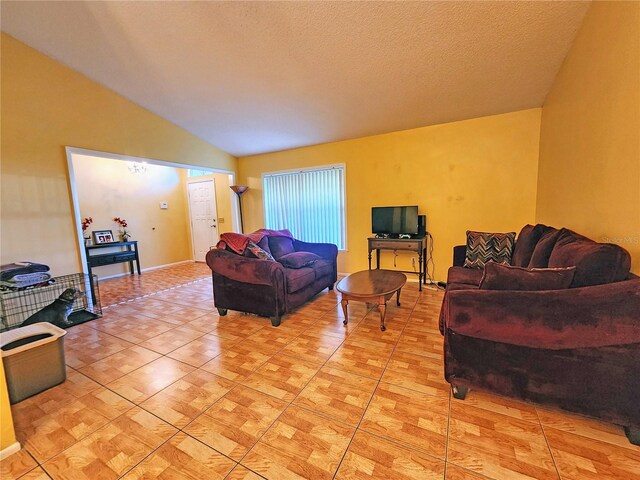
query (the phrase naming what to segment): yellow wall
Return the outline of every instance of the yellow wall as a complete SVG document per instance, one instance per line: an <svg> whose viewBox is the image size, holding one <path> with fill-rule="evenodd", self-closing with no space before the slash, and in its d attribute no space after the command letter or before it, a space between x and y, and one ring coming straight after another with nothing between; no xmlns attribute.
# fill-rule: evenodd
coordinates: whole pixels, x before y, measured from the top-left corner
<svg viewBox="0 0 640 480"><path fill-rule="evenodd" d="M537 221L557 226L569 227L596 240L618 243L631 252L633 272L640 273L640 2L594 2L587 16L545 102L542 113L537 210Z"/></svg>
<svg viewBox="0 0 640 480"><path fill-rule="evenodd" d="M39 261L50 265L55 276L81 271L79 248L72 211L70 189L64 146L70 146L179 163L236 171L236 159L182 129L19 42L3 33L1 39L2 98L1 109L1 226L0 263L24 260Z"/></svg>
<svg viewBox="0 0 640 480"><path fill-rule="evenodd" d="M439 280L446 280L446 270L452 263L452 246L466 242L466 229L497 232L504 231L518 231L523 225L534 221L535 214L540 115L540 108L315 146L243 158L239 158L239 182L250 186L250 190L242 196L246 231L251 231L263 226L262 183L261 175L265 172L341 163L346 164L347 226L347 252L340 252L338 269L342 272L353 272L367 267L367 237L371 236L371 206L419 204L420 214L427 214L427 228L435 240L434 256L436 268L435 277ZM399 265L411 269L410 254L402 255ZM392 253L382 253L383 266L391 265Z"/></svg>
<svg viewBox="0 0 640 480"><path fill-rule="evenodd" d="M193 259L189 229L189 215L185 191L186 170L177 168L148 164L146 172L133 175L128 169L128 162L82 155L74 156L73 167L81 217L92 217L94 221L86 232L98 230L112 230L116 239L119 228L112 220L116 216L125 219L129 225L127 230L139 244L141 268L154 267ZM129 271L127 263L96 268L94 272L99 278ZM160 209L160 202L168 202L169 209Z"/></svg>
<svg viewBox="0 0 640 480"><path fill-rule="evenodd" d="M9 402L8 393L4 368L0 360L0 440L0 450L3 450L16 442L11 410Z"/></svg>

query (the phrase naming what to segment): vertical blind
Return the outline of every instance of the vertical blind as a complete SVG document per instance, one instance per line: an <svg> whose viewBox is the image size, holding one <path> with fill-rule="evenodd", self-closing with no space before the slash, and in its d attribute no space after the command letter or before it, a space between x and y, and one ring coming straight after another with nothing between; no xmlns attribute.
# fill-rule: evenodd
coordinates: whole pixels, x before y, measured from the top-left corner
<svg viewBox="0 0 640 480"><path fill-rule="evenodd" d="M296 238L308 242L323 242L334 243L342 250L346 248L345 231L344 167L327 168L289 173L268 174L264 176L265 226L270 229L289 229Z"/></svg>

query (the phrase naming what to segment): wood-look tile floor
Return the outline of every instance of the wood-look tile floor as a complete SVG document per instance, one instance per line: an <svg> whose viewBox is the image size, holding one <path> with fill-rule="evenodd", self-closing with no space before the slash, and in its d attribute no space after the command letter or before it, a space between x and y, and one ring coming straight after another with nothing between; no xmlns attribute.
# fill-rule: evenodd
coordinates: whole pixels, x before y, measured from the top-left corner
<svg viewBox="0 0 640 480"><path fill-rule="evenodd" d="M640 479L640 448L629 444L620 427L479 391L471 391L465 401L453 400L443 376L443 340L436 326L443 294L429 289L419 292L415 282L403 288L401 308L390 302L387 311L387 332L379 332L377 311L357 302L349 306L350 322L345 327L337 293L326 291L284 319L280 328L272 328L268 319L232 312L220 318L213 304L210 273L205 264L186 265L100 282L105 317L69 329L65 340L68 381L12 407L17 435L24 449L0 462L0 479L247 479L470 479Z"/></svg>

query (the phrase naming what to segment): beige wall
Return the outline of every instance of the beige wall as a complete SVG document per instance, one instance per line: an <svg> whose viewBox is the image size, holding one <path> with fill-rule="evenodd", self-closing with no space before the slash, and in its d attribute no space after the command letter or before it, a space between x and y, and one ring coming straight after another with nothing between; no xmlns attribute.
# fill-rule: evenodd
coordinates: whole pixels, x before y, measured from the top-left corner
<svg viewBox="0 0 640 480"><path fill-rule="evenodd" d="M640 274L640 2L594 2L587 16L545 102L542 114L537 209L537 221L557 226L566 226L597 240L617 243L630 251L632 258L632 271Z"/></svg>
<svg viewBox="0 0 640 480"><path fill-rule="evenodd" d="M146 172L137 174L131 173L128 168L128 162L82 155L74 155L73 168L81 217L92 217L94 221L87 231L102 230L112 230L117 239L118 226L111 220L115 217L125 218L129 226L127 230L138 243L142 268L155 267L193 259L189 229L189 215L185 192L186 169L148 164ZM128 271L127 263L96 268L93 272L101 278ZM160 209L160 203L165 201L169 204L169 209Z"/></svg>
<svg viewBox="0 0 640 480"><path fill-rule="evenodd" d="M191 165L236 171L236 159L182 129L19 42L3 32L1 40L2 97L1 110L1 224L0 263L24 260L40 261L50 265L55 276L81 271L79 247L74 222L65 150L65 145L106 152L143 157Z"/></svg>
<svg viewBox="0 0 640 480"><path fill-rule="evenodd" d="M371 206L419 204L420 213L427 214L427 227L435 239L434 255L437 279L446 279L446 269L451 265L452 247L465 242L466 229L497 232L517 231L525 224L535 220L540 114L539 108L505 114L286 151L239 158L239 182L251 186L243 196L245 231L251 231L263 226L262 181L261 175L266 172L339 163L346 164L347 226L347 251L339 253L339 271L353 272L367 267L367 239L371 234ZM410 253L399 258L399 266L411 269ZM391 265L393 253L384 253L382 267Z"/></svg>

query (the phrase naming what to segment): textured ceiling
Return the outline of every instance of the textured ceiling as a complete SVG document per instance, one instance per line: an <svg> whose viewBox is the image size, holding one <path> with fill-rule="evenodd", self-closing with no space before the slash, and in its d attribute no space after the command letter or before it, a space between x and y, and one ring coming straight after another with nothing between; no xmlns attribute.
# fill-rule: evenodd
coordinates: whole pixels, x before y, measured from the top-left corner
<svg viewBox="0 0 640 480"><path fill-rule="evenodd" d="M232 154L241 156L376 134L541 106L589 6L589 2L474 2L76 2L1 2L1 30Z"/></svg>

